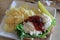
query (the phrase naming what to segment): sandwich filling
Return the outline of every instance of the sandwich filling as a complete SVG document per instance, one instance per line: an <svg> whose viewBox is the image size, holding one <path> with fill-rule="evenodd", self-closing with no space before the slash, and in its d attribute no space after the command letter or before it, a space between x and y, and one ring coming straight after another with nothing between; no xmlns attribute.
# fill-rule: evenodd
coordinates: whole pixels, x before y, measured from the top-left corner
<svg viewBox="0 0 60 40"><path fill-rule="evenodd" d="M38 36L38 34L42 34L43 32L47 30L47 29L51 24L52 21L50 17L45 14L44 14L41 16L35 15L28 18L29 19L24 20L23 24L23 28L26 33L30 33L30 35L33 35L34 34Z"/></svg>

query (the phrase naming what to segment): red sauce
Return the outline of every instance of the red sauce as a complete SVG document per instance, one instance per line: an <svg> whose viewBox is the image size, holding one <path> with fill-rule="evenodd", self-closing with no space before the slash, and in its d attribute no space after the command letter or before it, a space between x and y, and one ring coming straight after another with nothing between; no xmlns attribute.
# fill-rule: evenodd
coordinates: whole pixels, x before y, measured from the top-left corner
<svg viewBox="0 0 60 40"><path fill-rule="evenodd" d="M44 31L43 26L44 28L43 18L39 16L30 16L32 17L28 17L30 18L24 21L27 22L28 21L32 22L36 30L40 31Z"/></svg>

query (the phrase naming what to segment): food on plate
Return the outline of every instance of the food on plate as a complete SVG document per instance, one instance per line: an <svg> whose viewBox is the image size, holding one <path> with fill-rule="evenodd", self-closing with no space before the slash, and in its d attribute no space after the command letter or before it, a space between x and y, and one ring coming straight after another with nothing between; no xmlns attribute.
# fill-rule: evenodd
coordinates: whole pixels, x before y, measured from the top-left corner
<svg viewBox="0 0 60 40"><path fill-rule="evenodd" d="M27 6L23 5L25 6L21 6L18 8L9 8L11 9L6 12L5 25L6 23L5 28L7 32L8 29L8 32L13 32L15 30L16 31L19 38L25 38L23 37L33 38L37 38L35 37L40 38L46 38L46 37L51 31L52 28L54 28L52 27L56 25L56 21L54 17L48 12L40 1L38 3L38 8L37 9L32 7ZM12 28L12 29L11 30L11 28Z"/></svg>
<svg viewBox="0 0 60 40"><path fill-rule="evenodd" d="M54 17L48 12L40 1L38 3L38 10L36 12L36 9L32 9L32 15L34 11L34 15L29 16L28 19L26 19L20 23L16 26L17 28L16 27L17 34L19 38L28 37L29 39L29 37L34 38L38 37L36 38L46 38L48 34L50 34L51 31L54 25L55 26L56 25L56 21ZM27 11L26 8L25 11ZM29 10L28 9L28 11L29 11Z"/></svg>

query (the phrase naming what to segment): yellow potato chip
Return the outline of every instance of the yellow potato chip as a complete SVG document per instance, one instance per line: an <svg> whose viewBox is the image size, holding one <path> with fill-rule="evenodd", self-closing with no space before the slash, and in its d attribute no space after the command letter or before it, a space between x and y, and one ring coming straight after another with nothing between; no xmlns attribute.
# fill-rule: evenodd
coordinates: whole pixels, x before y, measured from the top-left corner
<svg viewBox="0 0 60 40"><path fill-rule="evenodd" d="M14 17L13 17L9 16L11 17L7 17L6 16L5 21L8 25L8 22L10 24L15 23Z"/></svg>
<svg viewBox="0 0 60 40"><path fill-rule="evenodd" d="M16 24L20 23L24 21L24 15L22 16L18 16L14 18L15 22L15 24Z"/></svg>
<svg viewBox="0 0 60 40"><path fill-rule="evenodd" d="M5 27L4 28L6 32L14 32L16 28L15 25L16 24L5 24Z"/></svg>

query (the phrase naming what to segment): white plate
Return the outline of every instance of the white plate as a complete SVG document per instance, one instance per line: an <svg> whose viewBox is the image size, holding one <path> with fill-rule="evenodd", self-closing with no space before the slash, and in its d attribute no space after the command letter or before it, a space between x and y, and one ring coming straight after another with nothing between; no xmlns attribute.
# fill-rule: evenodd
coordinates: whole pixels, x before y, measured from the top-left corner
<svg viewBox="0 0 60 40"><path fill-rule="evenodd" d="M12 33L8 33L4 31L4 17L0 25L0 36L7 37L13 39L18 39L17 35L16 35ZM37 9L37 4L34 4L26 2L17 1L13 1L11 5L11 7L18 7L23 4L25 3L29 3L28 4L32 6L30 7L36 7ZM47 10L55 17L56 17L56 9L52 7L47 7L46 5Z"/></svg>

